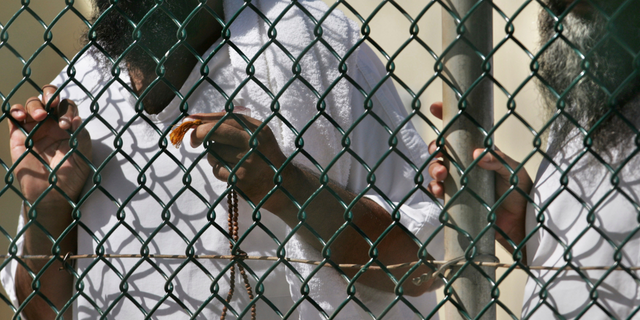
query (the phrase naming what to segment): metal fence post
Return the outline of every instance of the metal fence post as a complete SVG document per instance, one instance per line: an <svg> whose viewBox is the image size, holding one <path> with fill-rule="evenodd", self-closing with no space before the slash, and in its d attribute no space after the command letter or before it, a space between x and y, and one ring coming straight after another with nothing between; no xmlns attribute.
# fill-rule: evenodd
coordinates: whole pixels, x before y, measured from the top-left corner
<svg viewBox="0 0 640 320"><path fill-rule="evenodd" d="M473 160L472 151L483 146L484 136L478 125L487 130L493 125L493 84L487 77L476 83L483 75L482 63L493 47L492 38L492 10L491 1L468 0L446 0L446 4L455 16L445 8L443 12L443 48L451 49L444 55L444 74L459 94L444 84L443 95L444 108L443 117L445 125L454 121L445 133L447 152L462 169L466 170ZM470 244L469 238L474 239L488 225L486 208L473 196L468 191L470 190L491 206L494 201L494 174L476 167L467 173L465 181L461 181L461 175L453 165L449 164L450 177L445 183L446 196L444 201L449 202L456 193L460 192L448 209L448 222L457 228L445 227L445 259L449 260L464 256L470 257L470 252L466 252ZM446 309L446 319L496 319L495 305L487 307L491 300L492 283L487 277L495 280L495 268L482 267L485 276L471 265L467 265L465 269L453 283L452 300L459 304L448 303ZM494 231L490 230L475 243L476 253L473 261L487 261L486 257L495 254ZM474 124L469 118L474 119L479 124ZM459 231L468 232L468 237ZM465 110L459 115L462 106ZM459 272L459 267L452 272ZM466 105L460 102L466 100Z"/></svg>

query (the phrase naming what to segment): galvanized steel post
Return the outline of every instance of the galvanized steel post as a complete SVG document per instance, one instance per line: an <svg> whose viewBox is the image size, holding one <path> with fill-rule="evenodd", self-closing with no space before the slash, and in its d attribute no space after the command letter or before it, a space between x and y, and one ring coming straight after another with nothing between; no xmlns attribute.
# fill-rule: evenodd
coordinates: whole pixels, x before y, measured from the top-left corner
<svg viewBox="0 0 640 320"><path fill-rule="evenodd" d="M464 113L479 123L487 131L493 126L493 84L487 77L470 87L488 71L482 67L486 57L492 49L492 10L491 1L471 0L449 0L445 2L457 17L443 8L443 48L452 47L444 56L444 74L459 92L459 95L447 85L443 85L443 119L446 126L464 108ZM461 230L449 227L445 228L445 259L450 260L466 255L471 256L467 249L471 244L468 238L474 239L489 223L487 219L488 213L485 207L466 190L471 190L491 206L494 202L494 173L476 167L467 173L465 181L461 181L461 175L453 165L449 164L450 177L445 183L446 196L444 201L449 202L452 196L463 188L465 189L454 201L448 211L449 222ZM492 283L487 277L495 280L495 268L481 267L486 276L469 264L458 278L453 282L452 287L455 292L453 298L460 306L448 303L446 309L446 319L495 319L496 315L495 306L487 308L491 300ZM463 115L458 117L445 134L447 151L460 167L466 170L473 160L472 155L474 149L483 147L485 137L476 125ZM490 230L480 239L474 243L476 250L474 261L487 261L487 257L493 256L495 251L494 232ZM464 229L469 238L459 231ZM460 271L459 267L452 272Z"/></svg>

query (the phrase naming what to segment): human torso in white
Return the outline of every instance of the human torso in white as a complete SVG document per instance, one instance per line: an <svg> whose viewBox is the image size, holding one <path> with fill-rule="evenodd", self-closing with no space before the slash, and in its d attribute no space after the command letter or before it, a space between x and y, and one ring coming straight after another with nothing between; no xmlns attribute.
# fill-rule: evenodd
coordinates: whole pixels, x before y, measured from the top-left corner
<svg viewBox="0 0 640 320"><path fill-rule="evenodd" d="M584 147L584 135L577 134L553 156L553 162L543 161L531 195L537 207L528 205L526 231L534 234L526 244L529 266L558 267L562 270L531 270L536 279L529 277L525 289L523 316L533 319L577 318L588 319L636 319L640 317L636 312L640 304L638 272L631 270L612 270L619 266L624 269L638 266L640 261L639 211L637 205L640 199L640 175L637 170L640 160L629 143L622 152L592 154ZM580 270L579 267L605 267L605 270ZM623 162L629 156L630 162Z"/></svg>

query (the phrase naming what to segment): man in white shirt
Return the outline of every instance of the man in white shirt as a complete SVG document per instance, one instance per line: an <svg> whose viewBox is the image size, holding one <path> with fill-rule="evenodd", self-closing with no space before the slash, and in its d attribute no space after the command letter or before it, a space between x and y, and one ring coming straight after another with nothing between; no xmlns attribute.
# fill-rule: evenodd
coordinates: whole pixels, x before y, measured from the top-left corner
<svg viewBox="0 0 640 320"><path fill-rule="evenodd" d="M531 266L554 267L547 270L531 270L525 289L522 317L529 319L639 319L640 294L639 273L628 268L640 266L639 204L640 200L638 142L637 130L640 126L640 85L637 74L639 66L633 60L640 47L640 1L593 1L549 0L540 15L541 53L537 72L551 123L548 145L534 184L524 169L517 172L518 184L512 186L512 174L495 155L505 160L513 170L520 164L497 150L484 156L478 164L484 169L496 171L496 199L511 191L509 196L498 210L498 225L516 246L497 236L502 245L510 251L521 250L522 263ZM431 183L431 190L440 197L447 172L441 161L430 165L430 174L436 181ZM441 114L442 104L433 104L433 114ZM583 267L605 267L601 270L584 270ZM482 148L473 151L476 158L484 152ZM432 143L431 152L437 148Z"/></svg>
<svg viewBox="0 0 640 320"><path fill-rule="evenodd" d="M232 181L239 194L239 249L250 256L275 256L363 264L374 259L386 265L418 260L419 242L425 242L438 225L438 208L428 197L416 175L427 156L426 147L410 123L390 80L378 85L387 73L368 46L360 44L357 50L349 51L359 40L358 28L336 10L322 23L322 36L310 51L302 51L317 38L309 13L319 20L327 9L321 1L304 1L289 9L290 1L271 0L253 1L246 8L239 1L167 1L160 7L153 1L96 1L98 12L104 13L87 35L94 52L80 55L38 97L11 108L11 146L17 180L26 199L17 241L19 254L50 254L56 238L55 252L87 254L142 254L144 258L125 259L99 258L77 260L77 271L59 272L60 261L52 261L39 280L39 290L32 290L32 271L38 273L47 261L15 260L3 270L2 282L17 306L27 301L22 311L28 320L54 318L56 309L75 319L143 319L214 318L227 306L229 317L249 317L250 305L257 304L258 319L322 319L337 313L336 319L362 319L370 314L395 319L429 315L436 301L432 293L414 300L404 296L395 301L399 289L382 270L369 270L359 275L355 294L341 275L351 277L357 272L285 262L243 260L256 296L253 301L239 289L231 300L223 303L230 281L227 260L152 258L150 254L200 255L205 254L228 255L226 181ZM178 150L167 146L166 136L172 126L188 115L203 122ZM431 269L421 265L403 282L403 294L419 296L429 288L408 283L411 278ZM252 112L250 116L226 115L238 103ZM442 249L435 239L428 245L428 254L439 257ZM371 253L365 234L373 243L387 228L389 232ZM186 36L180 33L169 16L185 23ZM134 28L122 15L139 25L141 38L133 38ZM24 148L30 144L20 127L32 133L33 149ZM231 24L224 30L211 13ZM390 270L398 280L408 269ZM276 23L269 26L255 10ZM208 152L197 147L208 139ZM54 170L53 181L43 161ZM49 105L57 121L46 114ZM141 20L152 7L156 12ZM241 122L253 133L254 141Z"/></svg>

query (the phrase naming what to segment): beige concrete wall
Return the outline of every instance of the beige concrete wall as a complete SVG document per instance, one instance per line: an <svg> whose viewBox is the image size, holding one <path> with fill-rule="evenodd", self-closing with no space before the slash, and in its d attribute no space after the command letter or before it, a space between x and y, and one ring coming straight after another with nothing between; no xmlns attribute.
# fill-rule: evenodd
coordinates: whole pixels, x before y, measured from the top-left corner
<svg viewBox="0 0 640 320"><path fill-rule="evenodd" d="M408 39L409 21L388 2L371 21L371 36L383 49L392 54ZM413 41L395 60L397 73L415 93L421 89L434 74L433 68L434 60L425 49ZM528 75L530 59L512 41L508 41L496 54L493 62L495 78L510 92L514 91ZM24 11L7 29L9 42L26 60L43 44L44 30L28 12ZM522 159L531 151L530 142L533 136L524 126L514 119L509 119L498 131L496 137L497 146L517 159ZM68 58L81 47L77 39L83 27L82 22L69 11L53 28L53 42ZM45 84L56 75L64 65L64 61L50 48L46 48L32 61L30 78L38 85ZM6 46L0 49L0 92L6 97L22 79L23 65ZM436 3L419 21L419 37L429 45L437 55L442 51L441 34L441 10ZM534 51L536 42L535 19L539 7L534 1L514 21L515 35L530 51ZM534 128L540 128L539 101L532 83L525 86L515 98L517 105L516 111L529 120ZM518 271L511 274L500 286L501 295L500 300L519 316L522 299L522 289L525 277ZM0 226L13 235L20 201L12 191L6 191L0 198ZM48 25L65 7L63 0L32 0L29 6ZM428 104L441 99L442 82L436 79L420 97L424 112L428 113ZM0 0L0 24L6 25L12 15L21 8L19 0ZM10 104L21 103L28 97L38 93L29 83L23 83L19 89L10 95ZM368 17L381 1L365 0L349 0L350 4L364 17ZM410 16L416 17L428 1L396 0ZM505 115L507 98L496 86L495 93L495 108L496 120ZM507 16L512 16L523 1L503 0L494 0L495 4L502 9ZM496 13L494 19L494 44L505 38L505 20ZM0 160L10 163L6 129L0 129ZM432 130L423 121L415 121L427 142L435 137ZM0 302L0 319L9 318L12 314L4 304ZM88 11L85 0L75 0L75 8L84 13ZM531 174L535 174L539 157L526 165ZM0 254L5 254L8 243L5 237L0 237ZM412 101L408 93L400 89L401 96L407 105ZM501 262L510 262L509 257L504 250L499 249ZM435 118L429 117L440 129L441 125ZM500 319L506 319L506 313L499 311ZM339 6L343 10L353 17L344 6ZM3 178L0 187L5 187ZM331 4L334 0L324 0Z"/></svg>

